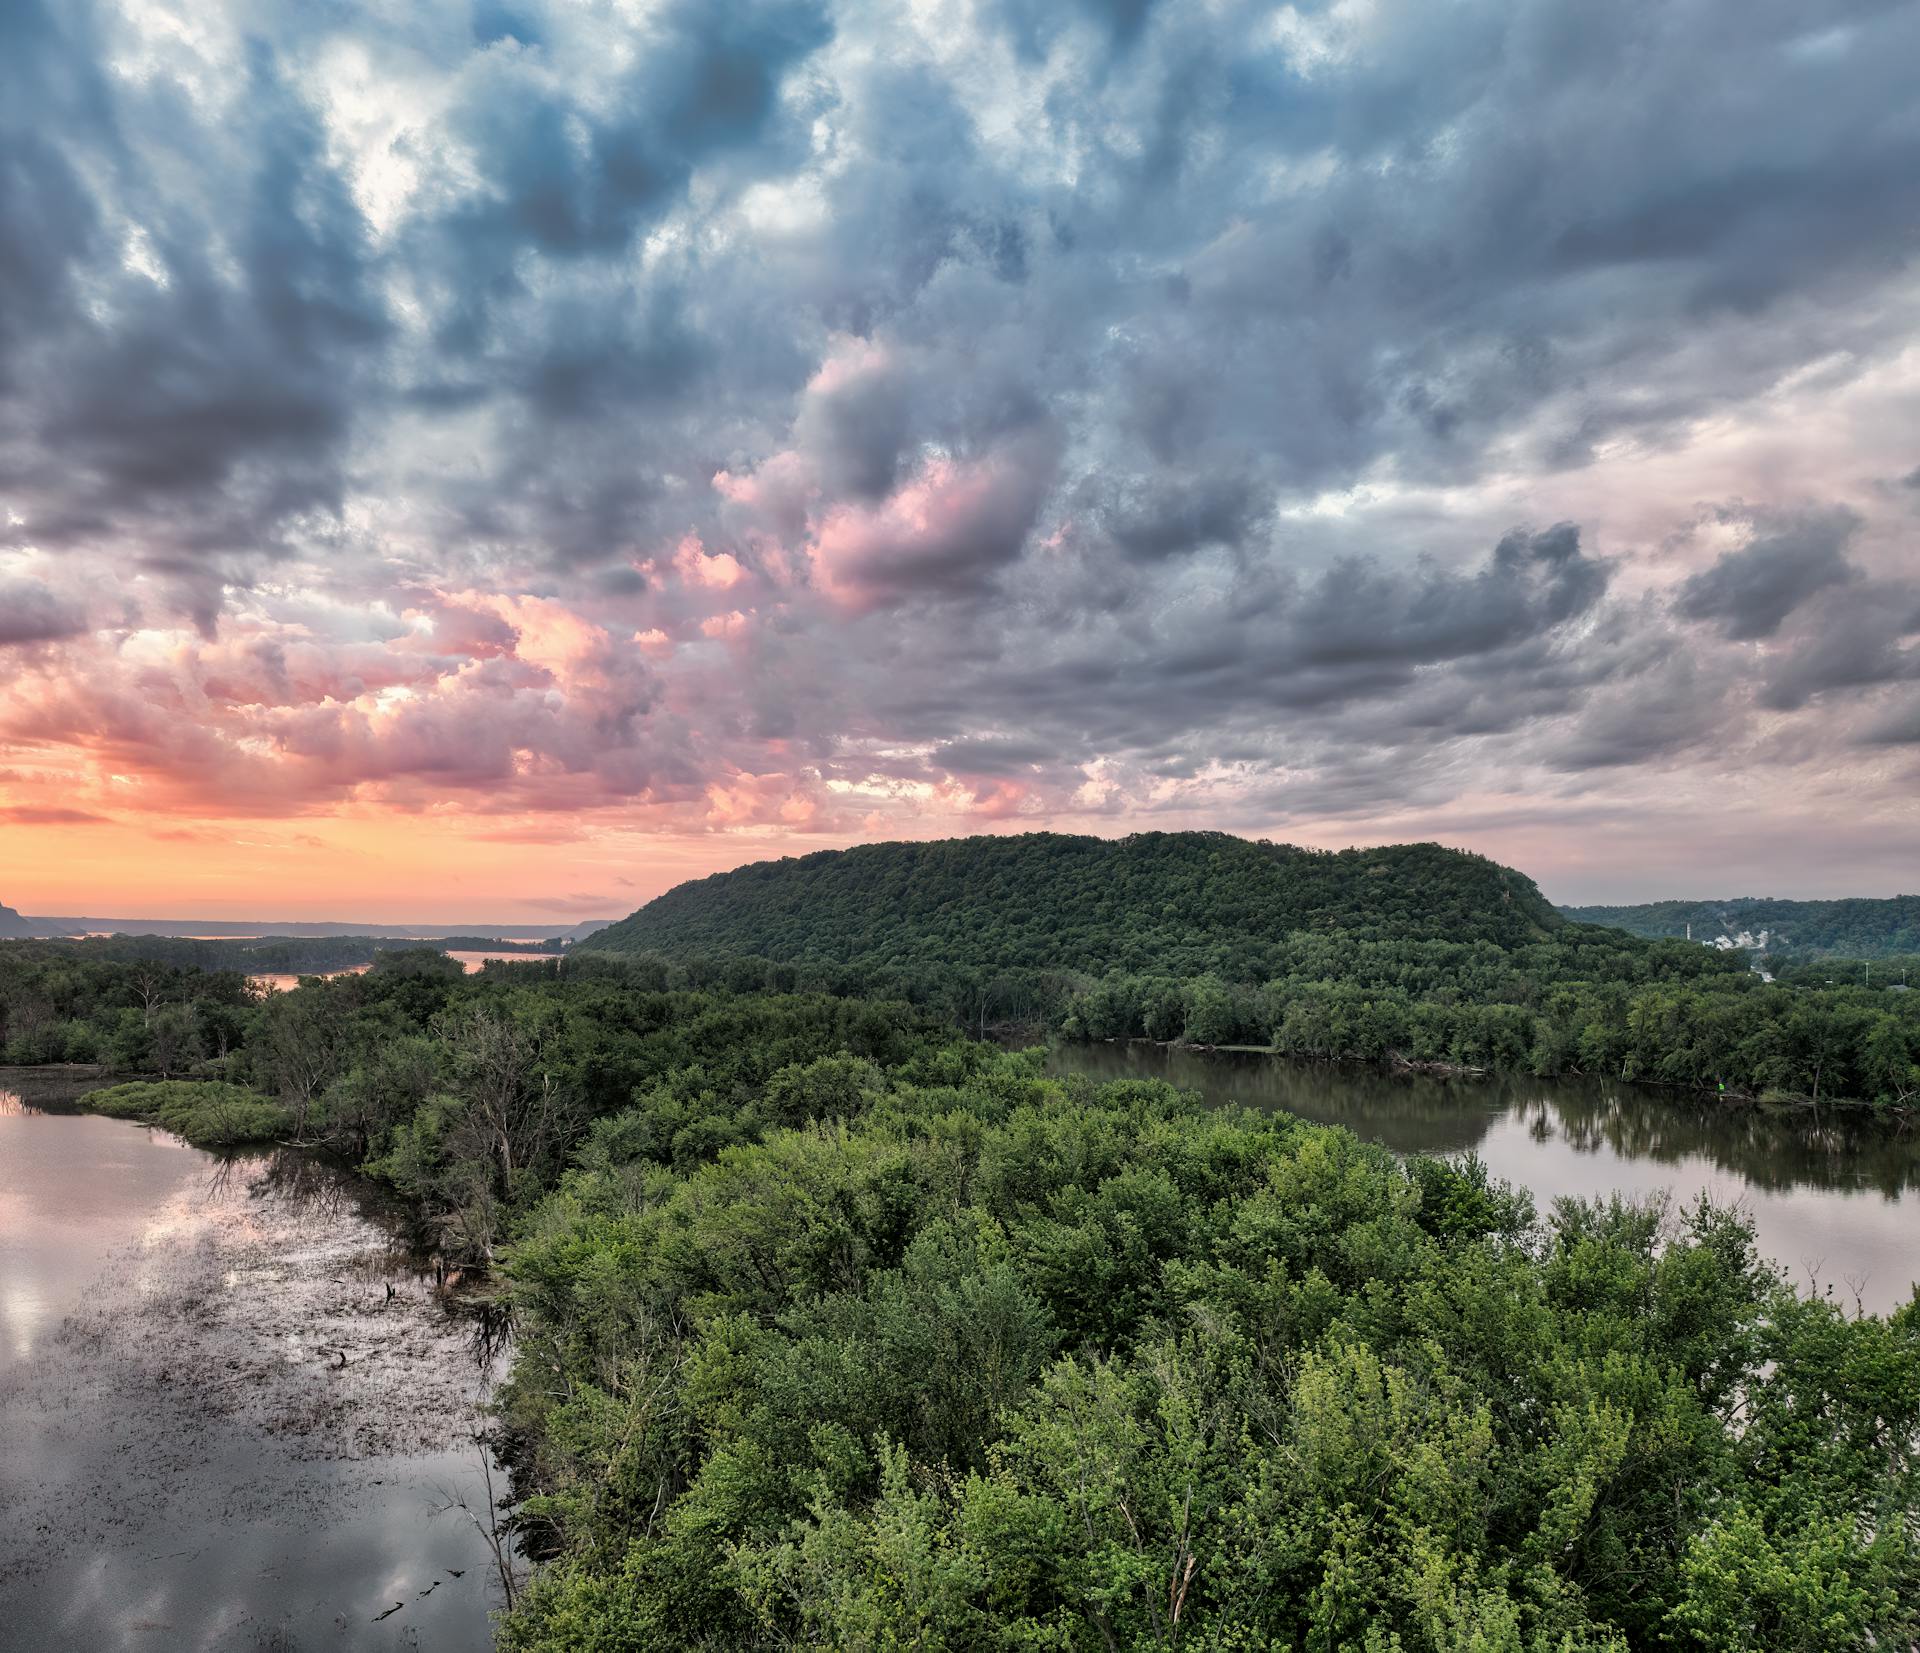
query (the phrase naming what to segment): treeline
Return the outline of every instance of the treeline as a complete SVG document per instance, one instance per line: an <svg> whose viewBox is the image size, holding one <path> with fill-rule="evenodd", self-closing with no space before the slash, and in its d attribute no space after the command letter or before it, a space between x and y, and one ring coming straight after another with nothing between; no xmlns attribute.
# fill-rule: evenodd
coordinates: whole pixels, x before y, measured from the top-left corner
<svg viewBox="0 0 1920 1653"><path fill-rule="evenodd" d="M1187 982L1153 977L1108 978L1071 999L1061 1026L1068 1037L1173 1039L1211 1045L1251 1045L1295 1056L1348 1058L1551 1075L1585 1073L1743 1095L1910 1106L1920 1098L1920 1004L1875 990L1768 987L1746 976L1637 984L1549 978L1514 1000L1463 993L1424 994L1396 986L1291 976L1254 987L1210 978Z"/></svg>
<svg viewBox="0 0 1920 1653"><path fill-rule="evenodd" d="M508 954L546 950L543 943L500 943L474 936L422 944L361 937L271 938L256 941L119 936L71 940L0 942L0 1061L17 1064L100 1063L124 1072L184 1073L209 1057L223 1057L244 1042L246 1026L262 994L247 981L251 975L327 973L370 965L377 974L461 976L464 967L442 949L479 950Z"/></svg>
<svg viewBox="0 0 1920 1653"><path fill-rule="evenodd" d="M977 1033L1018 1028L1092 1037L1245 1045L1295 1054L1558 1074L1582 1072L1737 1094L1907 1104L1920 1096L1920 1003L1793 969L1770 991L1740 954L1563 920L1519 873L1433 844L1325 854L1203 832L1098 840L1045 834L864 847L743 868L677 887L588 944L625 955L661 978L724 983L740 991L804 988L895 996L936 1008Z"/></svg>
<svg viewBox="0 0 1920 1653"><path fill-rule="evenodd" d="M1920 1101L1920 996L1882 983L1825 987L1796 974L1791 985L1763 983L1739 958L1674 940L1651 943L1595 926L1569 925L1548 939L1516 947L1437 940L1374 941L1346 933L1277 937L1267 955L1279 971L1264 980L1117 972L1097 977L1061 970L987 971L962 964L878 967L704 955L631 957L623 962L649 983L726 987L735 992L799 990L888 997L926 1006L973 1032L1056 1033L1072 1039L1129 1039L1259 1048L1295 1056L1558 1075L1585 1074L1740 1095L1911 1106Z"/></svg>
<svg viewBox="0 0 1920 1653"><path fill-rule="evenodd" d="M362 936L207 938L119 934L43 941L34 944L82 961L110 960L165 965L213 972L229 970L247 974L321 974L368 964L381 954L432 949L445 952L478 950L506 955L561 952L561 942L504 942L481 936L452 936L428 941Z"/></svg>
<svg viewBox="0 0 1920 1653"><path fill-rule="evenodd" d="M631 1105L636 1093L670 1082L677 1101L664 1151L699 1157L756 1132L756 1090L776 1067L838 1050L891 1061L956 1040L954 1029L931 1009L815 993L767 996L666 985L664 974L616 960L494 962L472 975L433 948L383 953L370 972L304 981L294 992L259 994L241 976L106 960L76 960L55 947L0 944L0 1057L9 1063L99 1062L118 1072L186 1081L172 1089L121 1088L134 1114L170 1123L162 1105L189 1107L234 1088L278 1109L279 1131L253 1113L251 1134L331 1145L405 1193L456 1261L487 1262L508 1218L546 1187L588 1122Z"/></svg>
<svg viewBox="0 0 1920 1653"><path fill-rule="evenodd" d="M1805 957L1777 954L1764 956L1759 963L1781 984L1805 986L1863 986L1891 992L1909 991L1920 992L1920 953L1894 953L1870 957Z"/></svg>
<svg viewBox="0 0 1920 1653"><path fill-rule="evenodd" d="M0 1060L10 1064L100 1063L120 1071L169 1074L186 1072L209 1058L222 1058L242 1043L258 999L244 973L133 959L105 949L61 942L17 941L0 943Z"/></svg>
<svg viewBox="0 0 1920 1653"><path fill-rule="evenodd" d="M1623 906L1579 906L1562 909L1571 920L1612 926L1646 937L1684 937L1690 928L1695 943L1710 943L1723 934L1769 932L1768 948L1778 956L1869 958L1920 953L1920 894L1894 897L1799 901L1749 897L1714 901L1669 901Z"/></svg>

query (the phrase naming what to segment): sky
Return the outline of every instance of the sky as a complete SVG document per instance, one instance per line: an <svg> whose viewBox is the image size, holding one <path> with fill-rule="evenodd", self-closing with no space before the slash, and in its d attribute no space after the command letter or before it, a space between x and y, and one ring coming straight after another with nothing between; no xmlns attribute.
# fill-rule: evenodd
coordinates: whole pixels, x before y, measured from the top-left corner
<svg viewBox="0 0 1920 1653"><path fill-rule="evenodd" d="M533 921L619 915L687 876L882 837L1207 828L1318 846L1438 839L1520 866L1561 902L1920 889L1920 4L1891 0L1350 0L1279 7L1215 0L12 0L0 9L0 898L26 913Z"/></svg>

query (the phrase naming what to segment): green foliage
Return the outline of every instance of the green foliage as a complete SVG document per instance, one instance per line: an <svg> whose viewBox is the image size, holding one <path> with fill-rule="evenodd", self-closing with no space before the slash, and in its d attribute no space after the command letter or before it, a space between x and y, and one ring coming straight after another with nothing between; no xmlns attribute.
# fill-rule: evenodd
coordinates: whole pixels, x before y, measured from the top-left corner
<svg viewBox="0 0 1920 1653"><path fill-rule="evenodd" d="M1049 1080L1036 1053L1009 1055L959 1037L936 990L919 1006L825 993L805 965L579 956L466 977L399 966L256 999L238 979L44 953L0 948L0 1025L11 1049L174 1051L198 1076L97 1092L94 1105L211 1141L298 1134L354 1152L412 1202L452 1258L503 1264L519 1335L502 1409L515 1450L522 1536L546 1561L501 1633L512 1649L843 1647L1598 1650L1900 1647L1919 1636L1920 1304L1881 1320L1799 1298L1757 1258L1737 1215L1565 1203L1543 1217L1474 1162L1410 1161L1284 1117L1207 1111L1158 1083ZM1221 959L1194 973L1060 977L1044 989L1085 1032L1273 1041L1295 1052L1688 1075L1727 1066L1784 1085L1908 1084L1917 1044L1899 996L1763 985L1706 950L1571 925L1527 941L1288 931L1258 978Z"/></svg>
<svg viewBox="0 0 1920 1653"><path fill-rule="evenodd" d="M1325 853L1207 832L1139 834L1115 840L1042 834L872 845L753 865L679 886L589 941L593 950L856 965L866 969L963 965L983 971L1153 969L1176 975L1253 979L1268 972L1273 945L1291 932L1353 932L1383 938L1443 935L1512 945L1548 934L1562 921L1528 878L1478 856L1424 844Z"/></svg>
<svg viewBox="0 0 1920 1653"><path fill-rule="evenodd" d="M1920 994L1768 984L1706 948L1636 942L1619 933L1572 925L1551 940L1511 949L1439 941L1370 943L1298 938L1284 973L1259 984L1110 975L1066 994L1058 1023L1069 1037L1088 1038L1166 1037L1169 1026L1193 1043L1254 1045L1301 1057L1385 1059L1549 1075L1585 1071L1628 1080L1717 1091L1909 1104L1920 1095Z"/></svg>
<svg viewBox="0 0 1920 1653"><path fill-rule="evenodd" d="M1840 956L1856 959L1920 953L1920 895L1801 901L1746 897L1719 901L1667 901L1626 906L1565 907L1566 916L1579 922L1616 927L1644 937L1682 937L1690 933L1696 942L1710 943L1722 935L1737 939L1741 933L1769 932L1769 948L1776 956Z"/></svg>
<svg viewBox="0 0 1920 1653"><path fill-rule="evenodd" d="M1864 966L1768 986L1739 954L1561 920L1527 879L1482 859L1426 844L1328 855L1202 832L1104 840L1037 835L872 846L753 866L680 886L590 941L668 980L724 981L738 991L808 986L909 998L983 1032L988 1024L1055 1029L1074 1039L1136 1038L1269 1048L1289 1054L1555 1074L1579 1072L1728 1093L1905 1104L1920 1096L1920 996L1867 985Z"/></svg>
<svg viewBox="0 0 1920 1653"><path fill-rule="evenodd" d="M293 1122L287 1110L261 1096L231 1084L209 1081L132 1082L90 1093L81 1101L84 1109L117 1118L138 1120L170 1130L194 1145L209 1148L223 1148L282 1139L290 1133Z"/></svg>
<svg viewBox="0 0 1920 1653"><path fill-rule="evenodd" d="M239 1041L252 998L243 975L211 972L116 957L78 944L29 941L0 943L0 1060L23 1065L65 1062L102 1062L124 1071L171 1074L194 1071L201 1063L221 1058Z"/></svg>
<svg viewBox="0 0 1920 1653"><path fill-rule="evenodd" d="M553 1558L503 1634L520 1651L646 1647L1515 1649L1883 1647L1911 1642L1920 1571L1907 1537L1920 1513L1920 1304L1884 1321L1801 1300L1754 1256L1749 1229L1729 1213L1564 1204L1543 1221L1475 1164L1400 1163L1343 1133L1253 1114L1207 1113L1160 1084L1052 1082L1026 1057L996 1056L942 1075L927 1057L851 1068L835 1058L768 1076L758 1136L683 1167L640 1107L599 1124L558 1188L529 1212L508 1264L521 1345L503 1405L527 1456L527 1529ZM829 1116L785 1126L798 1096L815 1097Z"/></svg>
<svg viewBox="0 0 1920 1653"><path fill-rule="evenodd" d="M464 964L438 948L424 947L385 947L374 953L371 965L372 972L382 975L424 977L448 980L456 979L466 974Z"/></svg>

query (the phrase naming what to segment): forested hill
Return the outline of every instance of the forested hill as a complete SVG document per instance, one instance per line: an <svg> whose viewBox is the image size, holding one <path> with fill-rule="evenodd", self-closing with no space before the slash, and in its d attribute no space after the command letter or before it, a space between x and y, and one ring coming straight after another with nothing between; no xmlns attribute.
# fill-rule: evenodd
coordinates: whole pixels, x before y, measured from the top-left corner
<svg viewBox="0 0 1920 1653"><path fill-rule="evenodd" d="M1751 897L1698 901L1677 900L1625 906L1563 907L1565 916L1578 922L1611 926L1648 938L1686 936L1690 925L1693 940L1710 944L1721 934L1738 941L1743 932L1757 939L1762 930L1768 933L1765 951L1778 955L1835 955L1861 959L1920 952L1920 894L1878 899L1784 900Z"/></svg>
<svg viewBox="0 0 1920 1653"><path fill-rule="evenodd" d="M678 886L587 943L595 950L680 956L699 953L886 967L957 966L983 969L1151 970L1184 976L1214 970L1238 979L1258 979L1273 948L1292 931L1342 932L1358 939L1443 939L1513 946L1541 938L1564 922L1529 878L1482 857L1429 844L1324 852L1204 832L1140 834L1115 840L1047 834L886 843L757 864Z"/></svg>
<svg viewBox="0 0 1920 1653"><path fill-rule="evenodd" d="M0 938L24 938L34 934L34 928L16 910L0 902Z"/></svg>

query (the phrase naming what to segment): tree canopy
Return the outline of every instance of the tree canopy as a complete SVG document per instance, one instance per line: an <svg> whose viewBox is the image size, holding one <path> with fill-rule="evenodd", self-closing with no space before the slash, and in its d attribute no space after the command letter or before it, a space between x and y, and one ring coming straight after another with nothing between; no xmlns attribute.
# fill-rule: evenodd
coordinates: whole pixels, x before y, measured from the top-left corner
<svg viewBox="0 0 1920 1653"><path fill-rule="evenodd" d="M498 1269L517 1328L512 1374L500 1398L522 1539L543 1564L501 1629L512 1653L619 1653L650 1648L1361 1649L1403 1653L1892 1649L1920 1636L1920 1299L1883 1318L1796 1292L1759 1258L1738 1212L1568 1202L1542 1214L1471 1161L1401 1160L1340 1130L1201 1104L1158 1083L1049 1078L1038 1057L970 1041L933 1008L818 991L761 992L770 964L700 986L657 959L598 956L492 966L472 977L407 963L260 997L238 978L20 945L0 949L0 1031L15 1056L106 1039L138 1063L163 1050L180 1078L99 1092L93 1105L223 1145L266 1134L335 1144L404 1196L448 1259ZM1709 952L1572 927L1532 946L1599 948L1587 967L1641 1008L1630 1037L1688 1050L1688 1021L1661 1022L1631 974L1658 947L1718 966ZM1134 998L1119 975L1080 991L1071 1014L1120 1016L1173 997L1188 1015L1240 1015L1245 991L1206 975ZM1286 1038L1344 1041L1386 995L1302 979L1287 989ZM1381 940L1353 968L1402 974L1429 1007L1474 954ZM1521 1008L1459 997L1458 1014L1541 1036ZM1483 992L1526 953L1480 943Z"/></svg>
<svg viewBox="0 0 1920 1653"><path fill-rule="evenodd" d="M1920 894L1889 897L1824 900L1789 900L1751 897L1698 901L1676 900L1621 906L1578 906L1562 909L1574 921L1613 926L1644 937L1684 937L1690 932L1695 941L1712 942L1717 936L1768 933L1767 951L1779 958L1839 956L1864 959L1920 952Z"/></svg>
<svg viewBox="0 0 1920 1653"><path fill-rule="evenodd" d="M1736 1094L1910 1105L1920 1094L1920 997L1900 994L1894 975L1837 968L1768 985L1741 953L1565 920L1521 873L1432 843L1327 853L1202 832L1103 840L1042 834L879 845L755 865L676 887L590 943L698 984L724 981L740 989L810 987L929 1003L970 1028L1045 1029L1083 1038L1132 1038L1252 1046L1296 1054L1554 1074L1580 1072Z"/></svg>
<svg viewBox="0 0 1920 1653"><path fill-rule="evenodd" d="M748 866L678 886L588 942L600 951L722 954L883 967L965 962L981 969L1154 970L1183 976L1224 969L1249 978L1260 975L1275 946L1292 932L1342 933L1379 939L1449 938L1514 946L1553 933L1564 922L1529 878L1482 857L1428 843L1325 852L1201 831L1102 839L1043 833L868 845Z"/></svg>

